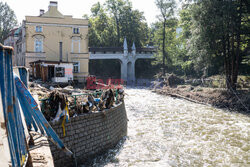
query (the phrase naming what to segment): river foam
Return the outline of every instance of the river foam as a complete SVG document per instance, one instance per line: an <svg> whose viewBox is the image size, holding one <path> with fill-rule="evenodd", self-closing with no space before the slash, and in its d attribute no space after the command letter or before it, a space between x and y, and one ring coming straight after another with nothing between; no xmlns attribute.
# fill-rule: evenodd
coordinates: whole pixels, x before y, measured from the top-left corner
<svg viewBox="0 0 250 167"><path fill-rule="evenodd" d="M109 167L118 166L160 167L173 166L250 166L250 117L242 114L230 112L204 105L194 103L184 100L160 95L153 93L149 90L141 89L126 89L125 103L128 117L128 135L126 139L122 141L116 148L108 151L105 155L98 157L88 165L95 166L105 166Z"/></svg>

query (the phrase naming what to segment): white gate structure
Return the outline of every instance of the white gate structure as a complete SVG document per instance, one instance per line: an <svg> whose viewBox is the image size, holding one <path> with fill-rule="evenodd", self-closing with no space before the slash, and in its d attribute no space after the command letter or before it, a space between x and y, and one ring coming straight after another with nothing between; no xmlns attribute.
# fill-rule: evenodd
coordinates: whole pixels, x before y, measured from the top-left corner
<svg viewBox="0 0 250 167"><path fill-rule="evenodd" d="M125 81L134 82L136 78L135 77L135 64L136 60L141 59L153 59L156 49L157 48L153 47L136 48L134 42L131 49L132 50L128 49L126 38L125 37L123 47L95 47L89 48L90 55L89 59L91 60L100 59L117 59L120 61L121 65L121 78Z"/></svg>

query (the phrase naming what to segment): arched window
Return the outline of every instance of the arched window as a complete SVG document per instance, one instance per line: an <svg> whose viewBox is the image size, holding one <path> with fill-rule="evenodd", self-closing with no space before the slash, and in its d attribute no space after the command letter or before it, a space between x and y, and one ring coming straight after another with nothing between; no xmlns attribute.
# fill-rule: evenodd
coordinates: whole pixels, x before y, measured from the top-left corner
<svg viewBox="0 0 250 167"><path fill-rule="evenodd" d="M36 39L35 42L35 52L42 52L43 50L43 46L42 48L43 44L43 41L40 39Z"/></svg>
<svg viewBox="0 0 250 167"><path fill-rule="evenodd" d="M79 37L72 37L72 47L71 52L74 53L80 53L81 51L81 38Z"/></svg>
<svg viewBox="0 0 250 167"><path fill-rule="evenodd" d="M43 52L43 39L44 37L40 35L36 35L34 38L34 51L37 52Z"/></svg>

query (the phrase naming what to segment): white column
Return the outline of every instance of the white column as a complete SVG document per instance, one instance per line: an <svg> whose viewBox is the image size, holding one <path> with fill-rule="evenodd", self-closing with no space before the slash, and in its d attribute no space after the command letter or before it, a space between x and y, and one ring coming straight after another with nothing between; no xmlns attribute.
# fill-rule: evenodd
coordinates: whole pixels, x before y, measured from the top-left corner
<svg viewBox="0 0 250 167"><path fill-rule="evenodd" d="M127 62L123 60L122 62L121 60L121 79L124 79L122 80L127 81Z"/></svg>
<svg viewBox="0 0 250 167"><path fill-rule="evenodd" d="M127 74L128 78L127 76L127 80L130 84L134 83L135 79L135 61L131 60L133 61L129 60L131 61L128 61L127 66Z"/></svg>
<svg viewBox="0 0 250 167"><path fill-rule="evenodd" d="M135 61L130 62L132 63L131 66L132 69L129 71L131 71L131 75L130 75L132 78L133 82L135 82Z"/></svg>

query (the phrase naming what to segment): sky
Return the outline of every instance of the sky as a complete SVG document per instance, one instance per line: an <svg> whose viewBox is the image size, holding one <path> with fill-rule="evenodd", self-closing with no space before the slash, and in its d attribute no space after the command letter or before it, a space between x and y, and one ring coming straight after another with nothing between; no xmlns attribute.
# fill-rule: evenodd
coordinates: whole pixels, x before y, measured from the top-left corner
<svg viewBox="0 0 250 167"><path fill-rule="evenodd" d="M25 19L25 16L38 16L39 14L40 9L44 9L46 11L48 10L49 0L1 0L1 2L6 2L15 13L17 17L19 24ZM106 1L104 0L53 0L58 2L58 9L62 14L67 15L73 15L74 18L82 18L83 15L86 14L90 15L91 13L90 8L91 10L92 5L98 2L98 1L102 4ZM138 9L139 11L143 11L147 22L149 25L157 20L156 16L160 14L155 4L155 0L129 0L133 2L132 3L134 9Z"/></svg>

